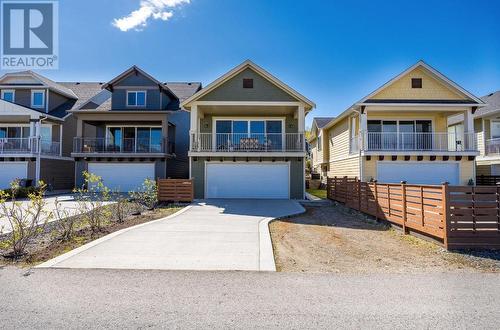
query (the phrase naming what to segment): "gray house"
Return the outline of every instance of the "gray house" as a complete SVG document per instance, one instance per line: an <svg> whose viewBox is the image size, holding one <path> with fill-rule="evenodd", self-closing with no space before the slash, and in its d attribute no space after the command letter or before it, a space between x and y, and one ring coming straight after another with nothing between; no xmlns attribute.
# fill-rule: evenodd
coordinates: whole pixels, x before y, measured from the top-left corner
<svg viewBox="0 0 500 330"><path fill-rule="evenodd" d="M6 188L14 179L27 179L34 184L41 179L53 189L72 189L74 185L74 161L71 155L74 132L76 121L67 111L77 108L100 90L101 86L95 83L81 85L76 83L57 83L43 76L31 71L25 71L14 73L8 73L0 78L0 188Z"/></svg>
<svg viewBox="0 0 500 330"><path fill-rule="evenodd" d="M195 180L195 198L245 198L268 199L303 199L305 191L305 115L315 107L314 103L251 61L247 60L183 102L182 106L190 112L190 176Z"/></svg>
<svg viewBox="0 0 500 330"><path fill-rule="evenodd" d="M146 178L183 178L187 176L187 144L189 139L187 125L189 119L187 113L180 108L180 102L201 89L201 83L162 83L137 67L133 66L109 82L102 85L102 90L78 108L70 111L77 119L72 156L76 162L76 186L83 185L82 171L91 172L102 177L104 184L113 190L128 191L137 189Z"/></svg>

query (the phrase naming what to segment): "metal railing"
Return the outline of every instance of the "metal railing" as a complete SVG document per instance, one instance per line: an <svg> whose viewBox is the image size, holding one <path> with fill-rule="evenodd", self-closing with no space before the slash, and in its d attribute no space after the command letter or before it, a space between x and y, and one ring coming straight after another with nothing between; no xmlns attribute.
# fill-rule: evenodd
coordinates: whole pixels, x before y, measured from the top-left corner
<svg viewBox="0 0 500 330"><path fill-rule="evenodd" d="M493 138L495 139L490 139L485 141L485 153L488 155L500 155L500 138Z"/></svg>
<svg viewBox="0 0 500 330"><path fill-rule="evenodd" d="M358 140L361 145L361 150L366 151L429 151L452 152L474 152L478 150L476 137L474 133L464 133L460 134L454 133L409 133L367 132L362 135L362 140L356 137L351 140L352 150L359 151L359 148L354 140Z"/></svg>
<svg viewBox="0 0 500 330"><path fill-rule="evenodd" d="M149 138L134 138L118 139L96 138L87 138L75 137L74 140L73 152L86 154L97 153L107 153L111 154L115 153L145 154L164 153L171 152L174 146L167 144L167 138L162 138L161 141L155 141Z"/></svg>
<svg viewBox="0 0 500 330"><path fill-rule="evenodd" d="M56 156L60 155L61 146L59 142L56 142L44 140L37 137L30 137L28 138L0 138L0 154L5 155L10 154L14 155L21 154L39 154Z"/></svg>
<svg viewBox="0 0 500 330"><path fill-rule="evenodd" d="M305 151L305 139L303 133L288 133L250 134L244 133L240 134L218 133L196 133L191 135L191 146L190 150L193 152L219 152L223 153L234 152L301 152Z"/></svg>

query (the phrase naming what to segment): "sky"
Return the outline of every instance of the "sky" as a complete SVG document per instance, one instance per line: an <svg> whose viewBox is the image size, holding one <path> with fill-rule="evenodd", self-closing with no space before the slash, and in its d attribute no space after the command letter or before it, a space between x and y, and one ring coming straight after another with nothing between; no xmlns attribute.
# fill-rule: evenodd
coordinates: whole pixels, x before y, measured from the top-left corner
<svg viewBox="0 0 500 330"><path fill-rule="evenodd" d="M307 118L307 125L311 123L313 117L335 116L419 60L423 60L472 93L481 96L500 89L500 1L493 0L457 1L444 0L392 1L370 0L372 1L218 0L60 0L59 10L60 38L59 70L39 72L57 81L108 81L134 64L163 81L199 81L206 85L249 58L316 103L317 107Z"/></svg>

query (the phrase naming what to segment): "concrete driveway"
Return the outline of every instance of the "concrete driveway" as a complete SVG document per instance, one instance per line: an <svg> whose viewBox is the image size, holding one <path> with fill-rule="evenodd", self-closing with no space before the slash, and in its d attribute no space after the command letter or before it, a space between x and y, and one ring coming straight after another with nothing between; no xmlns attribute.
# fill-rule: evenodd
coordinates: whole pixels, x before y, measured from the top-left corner
<svg viewBox="0 0 500 330"><path fill-rule="evenodd" d="M48 267L59 268L83 268L189 270L250 270L275 271L273 252L268 226L268 222L276 218L305 212L303 208L297 201L283 200L209 200L198 202L167 218L123 230L109 235L38 266L44 268Z"/></svg>

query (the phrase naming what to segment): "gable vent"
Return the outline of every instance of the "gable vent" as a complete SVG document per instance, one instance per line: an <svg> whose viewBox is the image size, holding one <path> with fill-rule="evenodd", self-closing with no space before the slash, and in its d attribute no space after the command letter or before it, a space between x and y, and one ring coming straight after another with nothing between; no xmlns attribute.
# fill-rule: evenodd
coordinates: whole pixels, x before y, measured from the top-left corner
<svg viewBox="0 0 500 330"><path fill-rule="evenodd" d="M243 81L243 88L250 89L254 88L254 80L250 78L244 78Z"/></svg>

